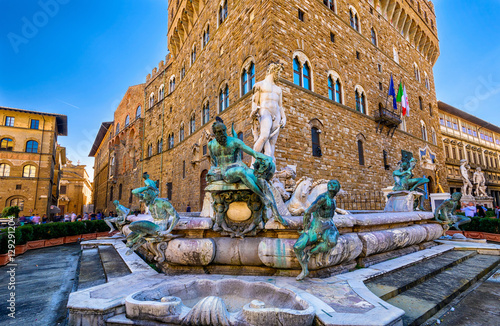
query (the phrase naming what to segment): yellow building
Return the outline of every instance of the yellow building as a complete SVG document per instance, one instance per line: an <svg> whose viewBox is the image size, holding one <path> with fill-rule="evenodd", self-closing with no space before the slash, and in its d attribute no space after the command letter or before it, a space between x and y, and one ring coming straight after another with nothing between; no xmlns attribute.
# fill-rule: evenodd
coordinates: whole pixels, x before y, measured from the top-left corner
<svg viewBox="0 0 500 326"><path fill-rule="evenodd" d="M471 167L471 176L479 166L484 173L486 179L487 193L494 198L494 206L500 205L500 167L499 163L500 145L500 128L474 116L442 102L438 102L440 125L441 132L446 161L446 175L448 183L450 187L450 193L460 191L463 184L460 175L460 160L466 159Z"/></svg>
<svg viewBox="0 0 500 326"><path fill-rule="evenodd" d="M49 214L50 206L57 205L57 194L53 190L58 188L58 176L55 172L61 163L57 148L57 136L67 136L67 117L64 115L40 112L4 107L0 107L0 210L8 206L19 206L21 210L20 215Z"/></svg>
<svg viewBox="0 0 500 326"><path fill-rule="evenodd" d="M81 215L86 212L90 213L94 212L91 206L92 200L92 183L86 170L85 169L86 165L81 165L79 164L75 165L68 159L67 163L62 167L59 191L59 199L58 206L61 210L60 214L73 213Z"/></svg>

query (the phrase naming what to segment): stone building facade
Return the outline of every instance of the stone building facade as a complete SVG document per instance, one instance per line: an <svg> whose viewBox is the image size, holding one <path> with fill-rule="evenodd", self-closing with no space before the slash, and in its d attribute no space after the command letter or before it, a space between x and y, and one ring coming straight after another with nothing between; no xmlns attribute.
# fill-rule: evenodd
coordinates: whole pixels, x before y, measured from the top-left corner
<svg viewBox="0 0 500 326"><path fill-rule="evenodd" d="M287 165L297 165L297 177L309 176L315 179L338 179L347 193L378 191L393 184L392 173L401 159L401 149L411 151L417 159L429 154L433 160L444 162L438 125L437 105L432 68L440 54L433 5L430 1L363 0L359 1L289 1L267 0L252 3L232 0L212 1L185 1L169 2L168 44L170 52L146 79L144 95L144 132L142 143L141 171L146 171L158 182L162 196L171 199L176 209L183 212L188 204L195 210L200 210L204 194L205 176L210 166L206 144L210 138L212 121L219 115L248 145L253 146L251 111L251 86L264 78L268 65L274 61L283 64L284 70L277 84L283 88L283 102L288 124L280 133L276 151L277 168L281 169ZM399 111L392 110L392 98L386 101L391 74L397 86L401 80L407 87L411 112L399 122ZM444 166L420 161L414 174L427 176L431 178L430 192L435 191L434 177L437 170L444 174ZM380 131L384 124L398 127L394 133L387 134L388 127ZM244 154L244 161L250 165L249 156Z"/></svg>
<svg viewBox="0 0 500 326"><path fill-rule="evenodd" d="M115 111L113 121L102 124L89 156L95 157L94 172L94 193L93 197L94 211L108 213L114 211L115 207L112 202L117 199L123 204L136 210L140 209L139 200L131 195L131 190L137 187L141 183L142 167L139 163L142 157L142 152L144 91L145 84L130 86Z"/></svg>
<svg viewBox="0 0 500 326"><path fill-rule="evenodd" d="M78 215L82 215L86 212L88 213L93 211L91 206L92 200L92 183L86 170L86 165L74 164L69 159L62 167L61 172L62 172L60 181L58 206L62 215L74 213Z"/></svg>
<svg viewBox="0 0 500 326"><path fill-rule="evenodd" d="M442 139L446 163L446 176L450 189L450 193L460 191L463 184L460 174L460 160L466 159L471 167L471 183L473 174L479 166L486 177L487 193L494 198L494 206L500 205L500 167L499 163L500 153L500 128L454 107L442 102L438 102L440 122L440 131L442 135ZM475 195L475 186L473 192Z"/></svg>
<svg viewBox="0 0 500 326"><path fill-rule="evenodd" d="M50 206L57 205L59 174L60 166L63 162L59 155L63 149L57 145L57 136L67 136L67 117L63 115L39 112L5 107L0 107L0 212L4 207L13 206L19 206L22 210L20 215L46 214L50 216Z"/></svg>

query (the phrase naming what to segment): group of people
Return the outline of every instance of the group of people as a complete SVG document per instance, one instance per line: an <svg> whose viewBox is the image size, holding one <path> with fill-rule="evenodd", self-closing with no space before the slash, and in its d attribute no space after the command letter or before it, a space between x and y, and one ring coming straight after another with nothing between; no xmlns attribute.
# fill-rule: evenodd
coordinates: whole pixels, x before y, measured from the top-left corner
<svg viewBox="0 0 500 326"><path fill-rule="evenodd" d="M73 212L62 215L57 215L52 218L52 220L49 219L46 214L40 215L35 213L34 215L30 216L21 215L18 220L18 222L21 226L27 224L37 225L38 224L44 224L52 221L55 222L72 222L90 220L102 220L107 216L99 211L97 214L93 213L89 213L85 212L82 217L82 215L78 215ZM117 215L113 212L109 212L109 217L113 217Z"/></svg>
<svg viewBox="0 0 500 326"><path fill-rule="evenodd" d="M18 221L21 225L28 224L34 224L32 225L39 224L43 224L48 222L48 219L46 215L44 213L41 217L39 214L35 214L31 216L26 216L22 215L20 216Z"/></svg>
<svg viewBox="0 0 500 326"><path fill-rule="evenodd" d="M471 202L468 204L462 204L462 208L459 210L464 213L466 217L486 217L486 213L488 209L486 207L479 205L473 205L475 204ZM496 218L500 218L499 216L500 214L500 210L498 206L496 206L494 210Z"/></svg>

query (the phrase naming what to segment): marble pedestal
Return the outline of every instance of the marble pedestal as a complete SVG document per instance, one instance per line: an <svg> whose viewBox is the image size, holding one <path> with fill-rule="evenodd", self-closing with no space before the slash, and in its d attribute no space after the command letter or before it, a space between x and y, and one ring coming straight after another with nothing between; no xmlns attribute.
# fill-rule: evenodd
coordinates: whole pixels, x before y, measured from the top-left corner
<svg viewBox="0 0 500 326"><path fill-rule="evenodd" d="M419 192L411 191L397 191L389 193L390 197L385 207L384 211L385 213L392 212L414 212L414 203L423 195Z"/></svg>
<svg viewBox="0 0 500 326"><path fill-rule="evenodd" d="M432 212L436 212L434 211L446 200L450 199L451 197L450 193L431 193L430 196Z"/></svg>

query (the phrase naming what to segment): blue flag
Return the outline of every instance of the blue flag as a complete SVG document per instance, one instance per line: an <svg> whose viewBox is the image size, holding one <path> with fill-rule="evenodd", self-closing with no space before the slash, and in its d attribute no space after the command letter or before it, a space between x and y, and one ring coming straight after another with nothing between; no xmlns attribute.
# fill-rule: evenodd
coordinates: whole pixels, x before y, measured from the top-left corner
<svg viewBox="0 0 500 326"><path fill-rule="evenodd" d="M395 91L393 77L391 73L391 78L390 82L389 91L388 95L393 97L393 106L394 110L397 110L397 104L396 93Z"/></svg>

